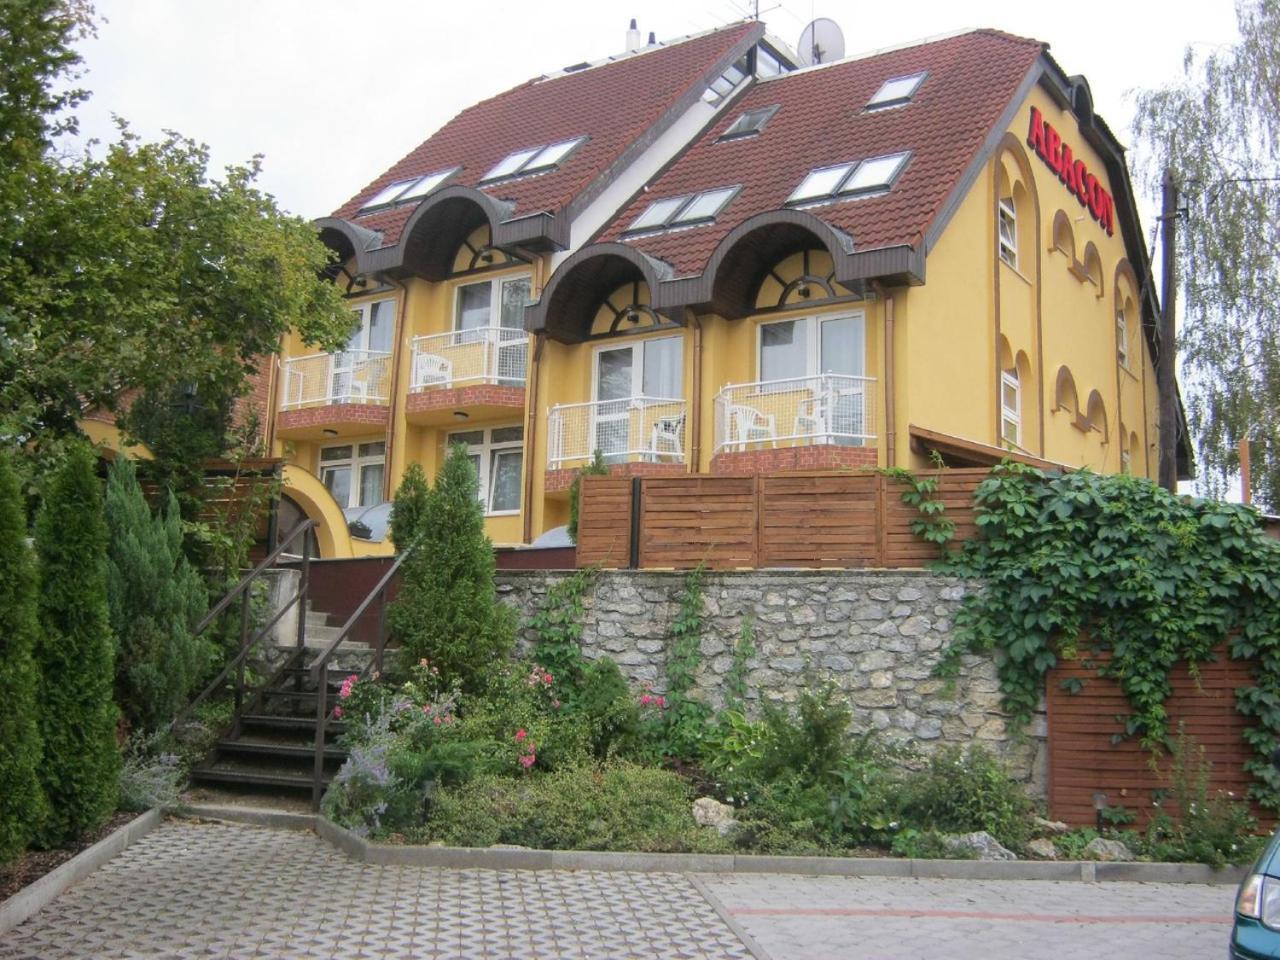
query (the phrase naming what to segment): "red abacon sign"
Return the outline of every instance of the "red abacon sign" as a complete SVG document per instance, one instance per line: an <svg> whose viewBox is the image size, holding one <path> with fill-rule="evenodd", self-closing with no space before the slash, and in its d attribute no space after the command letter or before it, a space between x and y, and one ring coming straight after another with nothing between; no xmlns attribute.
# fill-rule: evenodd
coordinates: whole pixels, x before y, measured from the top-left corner
<svg viewBox="0 0 1280 960"><path fill-rule="evenodd" d="M1084 161L1075 158L1071 146L1065 142L1051 123L1044 119L1040 110L1032 106L1027 142L1075 196L1079 202L1110 235L1114 235L1114 201L1097 176L1089 171Z"/></svg>

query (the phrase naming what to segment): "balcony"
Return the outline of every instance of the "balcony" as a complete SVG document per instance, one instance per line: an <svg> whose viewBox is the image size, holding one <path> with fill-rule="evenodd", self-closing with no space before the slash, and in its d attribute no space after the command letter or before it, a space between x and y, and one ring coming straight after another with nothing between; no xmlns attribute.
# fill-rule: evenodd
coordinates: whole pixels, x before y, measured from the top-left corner
<svg viewBox="0 0 1280 960"><path fill-rule="evenodd" d="M725 386L714 400L715 442L711 467L713 473L811 470L877 465L874 400L876 382L874 378L828 374Z"/></svg>
<svg viewBox="0 0 1280 960"><path fill-rule="evenodd" d="M483 418L521 412L524 408L529 336L523 330L500 327L481 327L415 338L412 343L409 394L406 404L406 416L411 423L423 425L452 423L455 410L464 410L471 416Z"/></svg>
<svg viewBox="0 0 1280 960"><path fill-rule="evenodd" d="M321 437L348 436L371 432L371 428L386 427L390 391L391 354L383 351L349 350L331 354L317 354L284 360L281 399L277 431L281 436L296 439L317 439Z"/></svg>
<svg viewBox="0 0 1280 960"><path fill-rule="evenodd" d="M669 475L687 473L687 445L686 441L687 403L684 399L632 397L586 403L558 405L551 408L548 420L548 464L545 491L552 493L568 490L577 468L590 462L596 450L600 450L613 473L624 475Z"/></svg>

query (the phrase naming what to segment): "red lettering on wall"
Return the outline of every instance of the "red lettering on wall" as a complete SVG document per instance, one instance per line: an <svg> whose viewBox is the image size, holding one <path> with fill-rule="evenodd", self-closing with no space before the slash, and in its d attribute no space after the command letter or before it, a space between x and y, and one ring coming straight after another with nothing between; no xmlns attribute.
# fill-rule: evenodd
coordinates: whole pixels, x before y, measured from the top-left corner
<svg viewBox="0 0 1280 960"><path fill-rule="evenodd" d="M1114 234L1114 200L1097 176L1089 171L1086 162L1075 157L1071 146L1063 141L1061 136L1049 121L1045 120L1040 110L1032 106L1027 143L1053 172L1110 236Z"/></svg>

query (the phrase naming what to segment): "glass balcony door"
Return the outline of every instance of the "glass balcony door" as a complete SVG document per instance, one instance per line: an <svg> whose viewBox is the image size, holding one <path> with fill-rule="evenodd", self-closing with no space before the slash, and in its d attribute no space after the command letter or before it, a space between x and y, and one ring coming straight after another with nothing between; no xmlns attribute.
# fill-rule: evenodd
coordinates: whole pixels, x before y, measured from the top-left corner
<svg viewBox="0 0 1280 960"><path fill-rule="evenodd" d="M680 399L683 395L682 339L678 337L662 337L627 346L602 348L596 354L593 436L594 448L603 452L606 462L621 462L644 447L641 399Z"/></svg>

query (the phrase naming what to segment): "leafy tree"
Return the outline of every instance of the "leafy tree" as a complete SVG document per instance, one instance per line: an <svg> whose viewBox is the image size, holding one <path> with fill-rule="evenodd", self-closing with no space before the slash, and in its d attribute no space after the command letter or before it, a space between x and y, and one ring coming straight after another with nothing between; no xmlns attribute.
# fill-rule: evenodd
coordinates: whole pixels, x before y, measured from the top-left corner
<svg viewBox="0 0 1280 960"><path fill-rule="evenodd" d="M0 785L0 865L25 848L46 812L38 774L41 752L37 715L37 696L40 679L32 656L37 637L35 568L26 539L25 513L15 475L6 456L0 456L0 595L6 599L0 604Z"/></svg>
<svg viewBox="0 0 1280 960"><path fill-rule="evenodd" d="M1143 179L1155 192L1167 167L1174 173L1186 213L1177 224L1177 273L1184 296L1180 345L1189 392L1188 412L1210 493L1220 493L1238 464L1237 443L1245 436L1254 440L1254 490L1261 503L1280 507L1280 221L1274 214L1280 204L1280 132L1274 122L1280 111L1280 0L1239 0L1236 7L1241 41L1199 57L1188 48L1182 81L1139 93L1134 131L1144 152Z"/></svg>
<svg viewBox="0 0 1280 960"><path fill-rule="evenodd" d="M207 596L202 579L183 556L183 533L176 498L170 493L166 512L154 516L143 494L133 462L121 456L112 467L107 483L105 513L109 534L107 578L111 627L116 639L116 700L129 726L153 729L173 716L184 703L209 666L214 652L206 640L194 637L192 631L207 608Z"/></svg>
<svg viewBox="0 0 1280 960"><path fill-rule="evenodd" d="M346 338L352 320L337 288L322 278L331 257L311 226L280 211L273 198L256 188L260 160L227 168L222 178L210 177L208 148L171 132L157 143L144 143L121 122L118 140L97 155L59 156L58 135L75 126L67 113L85 94L59 91L74 75L78 60L70 44L91 27L91 8L77 0L11 0L0 5L0 211L0 405L0 434L21 438L37 456L56 456L87 405L115 410L137 394L167 400L175 390L198 393L210 410L229 411L231 398L243 394L259 359L274 352L282 335L292 327L306 340L331 347Z"/></svg>
<svg viewBox="0 0 1280 960"><path fill-rule="evenodd" d="M491 542L484 532L483 509L478 499L478 477L464 446L455 444L444 463L429 494L423 497L417 480L411 485L402 485L393 510L393 534L398 549L405 549L404 530L420 528L422 532L418 547L403 565L399 595L388 611L390 629L410 659L429 658L447 680L458 679L469 692L478 689L491 666L507 654L512 646L515 626L513 610L497 602L495 584L496 562Z"/></svg>
<svg viewBox="0 0 1280 960"><path fill-rule="evenodd" d="M37 838L46 847L63 843L98 825L116 808L120 759L115 737L118 712L112 700L113 644L108 610L106 565L107 531L93 454L84 443L73 446L51 479L36 522L35 539L39 570L39 604L40 636L35 653L40 672L40 730L44 747L41 778L50 813Z"/></svg>

